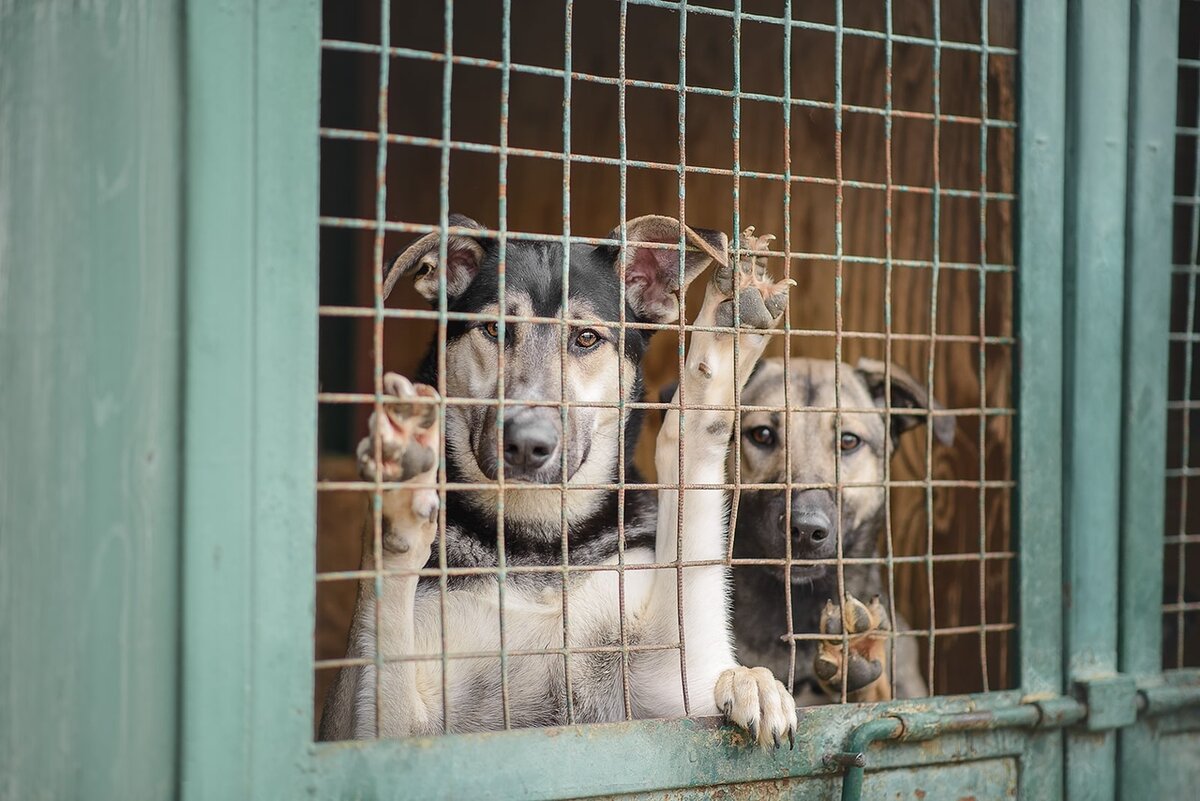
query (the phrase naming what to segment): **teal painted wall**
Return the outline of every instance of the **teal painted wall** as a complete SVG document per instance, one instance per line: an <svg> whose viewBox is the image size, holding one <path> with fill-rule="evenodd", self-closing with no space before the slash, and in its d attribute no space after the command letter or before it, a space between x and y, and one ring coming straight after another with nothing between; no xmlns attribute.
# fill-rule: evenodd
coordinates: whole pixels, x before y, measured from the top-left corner
<svg viewBox="0 0 1200 801"><path fill-rule="evenodd" d="M177 743L181 329L182 15L179 0L44 3L0 1L0 799L150 799L175 795Z"/></svg>

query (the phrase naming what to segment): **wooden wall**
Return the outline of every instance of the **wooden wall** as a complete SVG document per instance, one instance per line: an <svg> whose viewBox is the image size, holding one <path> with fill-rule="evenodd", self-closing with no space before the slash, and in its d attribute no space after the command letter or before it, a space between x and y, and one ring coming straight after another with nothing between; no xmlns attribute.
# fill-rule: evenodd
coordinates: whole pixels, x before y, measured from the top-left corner
<svg viewBox="0 0 1200 801"><path fill-rule="evenodd" d="M893 362L924 380L932 350L935 394L946 407L977 411L961 416L953 447L933 447L932 475L938 479L1011 479L1011 417L987 416L981 449L979 407L1010 406L1013 348L988 344L982 382L978 336L1013 335L1013 275L991 271L982 286L978 270L941 269L935 288L929 267L894 267L891 276L891 326L896 334L924 336L892 340ZM892 194L892 257L930 261L935 252L932 187L980 190L980 126L943 119L935 146L934 105L933 48L921 44L895 43L892 70L894 108L919 114L894 116L891 150L893 184L921 188ZM1008 549L1011 493L1005 489L934 488L930 522L923 488L893 490L891 527L896 554L967 553ZM990 623L1011 619L1008 563L935 563L932 600L924 563L896 569L897 606L915 627L946 627L978 624L982 607ZM791 114L791 173L824 180L791 185L791 252L835 254L837 152L833 109L796 107ZM942 196L936 248L942 262L1012 264L1012 201L989 201L982 248L979 198ZM560 159L510 157L507 186L509 231L561 233L563 166ZM322 125L375 131L378 58L326 52ZM830 257L793 259L792 325L831 333L793 339L792 354L830 358L834 354L835 261ZM563 148L563 80L515 73L511 80L509 145L558 152ZM375 144L324 141L322 214L374 218ZM437 223L439 150L394 144L388 148L387 215L390 221ZM399 58L392 60L388 126L392 133L441 136L441 64ZM627 75L634 79L678 83L678 15L673 11L630 5L627 28ZM677 93L632 87L627 94L628 157L674 165L679 159ZM371 305L372 232L322 231L322 302ZM460 65L453 72L451 131L453 140L499 145L499 71ZM325 390L368 391L373 357L369 324L322 322L321 377ZM618 157L618 92L616 87L575 80L571 107L572 153ZM618 3L584 0L574 4L572 70L614 77L618 74ZM687 164L730 169L733 162L732 99L692 94L686 99ZM512 61L556 68L563 67L563 3L523 0L513 4ZM734 59L730 19L692 13L687 20L687 84L730 90ZM619 222L618 168L572 164L570 222L572 234L602 236ZM455 151L450 164L450 208L496 226L499 157ZM828 31L794 30L791 57L792 96L829 103L835 100L835 35ZM778 105L746 100L741 103L740 169L781 174L785 165L783 114ZM888 151L882 115L848 112L843 115L842 179L885 183ZM878 189L845 188L841 207L845 255L885 257L886 193ZM886 68L883 40L846 34L842 62L843 103L883 108ZM355 567L363 503L345 492L321 495L320 569ZM782 95L783 27L745 22L741 34L742 91ZM845 261L842 304L846 332L885 331L885 267ZM973 634L937 638L933 685L939 693L982 689L980 638ZM500 4L494 0L458 0L453 47L458 55L500 59ZM978 118L980 113L979 54L943 48L940 75L941 114ZM732 231L732 177L688 173L686 215L690 224ZM392 45L442 51L442 3L430 0L393 7ZM679 187L675 170L629 169L627 214L679 213ZM743 178L740 183L740 220L783 241L784 182ZM328 408L321 411L323 471L332 476L348 470L343 458L365 430L365 411ZM352 588L325 586L320 593L317 656L341 656ZM389 321L382 356L386 369L411 373L433 329L411 322ZM325 37L378 42L374 3L347 4L328 2ZM1015 57L991 55L987 67L987 112L990 118L1015 120ZM1014 131L992 127L987 138L987 188L995 192L1014 192ZM945 40L979 42L979 9L971 2L944 6L940 33ZM896 35L933 36L931 3L898 0L893 6ZM1009 686L1015 637L998 633L986 638L990 688ZM649 390L674 380L676 342L661 332L646 361ZM893 463L896 480L925 477L925 434L909 434ZM1014 3L993 0L988 25L991 44L1015 47ZM845 3L846 27L884 31L883 3ZM833 24L833 3L796 0L793 18ZM843 359L885 356L881 339L845 338ZM746 1L743 12L779 15L781 3ZM388 234L385 252L392 254L413 237ZM421 300L409 292L389 303L421 308ZM650 451L643 446L638 460L652 474ZM961 338L929 342L931 322L937 333Z"/></svg>

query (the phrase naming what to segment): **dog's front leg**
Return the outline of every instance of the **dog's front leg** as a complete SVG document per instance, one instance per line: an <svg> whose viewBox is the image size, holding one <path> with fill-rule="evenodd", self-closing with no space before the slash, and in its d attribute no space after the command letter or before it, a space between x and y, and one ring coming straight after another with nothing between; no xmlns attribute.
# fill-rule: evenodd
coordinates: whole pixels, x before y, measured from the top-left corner
<svg viewBox="0 0 1200 801"><path fill-rule="evenodd" d="M677 643L681 635L690 710L693 714L716 714L719 710L765 745L793 736L796 723L795 704L784 686L765 668L739 668L734 657L729 626L728 572L723 564L728 522L727 493L720 489L685 489L680 517L679 493L669 490L660 491L656 555L658 562L709 562L675 571L658 570L648 615L655 620L654 633ZM742 387L768 343L768 336L750 332L772 327L781 317L790 280L773 284L757 260L747 256L734 266L718 266L706 291L704 302L694 324L709 327L733 325L733 304L738 302L742 332L736 333L693 332L675 401L690 406L724 406L729 410L691 409L678 410L667 411L657 442L656 463L660 484L680 484L680 461L683 465L682 486L725 483L726 457L734 419L735 384ZM660 664L659 682L677 682L675 687L660 686L662 697L679 698L683 679L678 665ZM754 237L750 228L744 238L746 249L764 250L771 237ZM738 342L735 372L735 336Z"/></svg>
<svg viewBox="0 0 1200 801"><path fill-rule="evenodd" d="M387 489L381 493L382 598L378 594L375 578L361 579L350 639L348 657L374 660L378 652L384 663L380 670L374 664L342 670L327 705L321 736L365 738L419 734L437 730L440 715L420 689L431 684L420 675L427 670L422 664L402 659L415 653L414 599L419 578L414 572L427 564L437 531L438 492L431 486L436 479L439 428L437 424L436 392L429 387L413 384L397 374L386 374L383 388L394 398L370 418L370 433L358 446L359 471L365 481L407 482L416 486ZM362 570L376 569L374 514L364 524Z"/></svg>

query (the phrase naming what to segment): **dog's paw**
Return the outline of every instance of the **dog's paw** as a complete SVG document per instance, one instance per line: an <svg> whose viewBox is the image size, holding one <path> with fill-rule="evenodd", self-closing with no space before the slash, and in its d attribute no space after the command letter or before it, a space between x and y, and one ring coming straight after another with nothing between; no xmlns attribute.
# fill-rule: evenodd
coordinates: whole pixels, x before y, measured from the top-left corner
<svg viewBox="0 0 1200 801"><path fill-rule="evenodd" d="M787 289L796 283L788 277L778 282L772 281L765 265L765 258L744 254L735 264L716 267L706 292L720 299L715 311L715 326L732 327L734 323L734 303L737 302L740 326L745 329L768 329L777 324L783 315L788 299ZM775 237L771 235L755 236L753 227L748 227L741 237L741 246L747 250L766 250Z"/></svg>
<svg viewBox="0 0 1200 801"><path fill-rule="evenodd" d="M389 397L385 398L381 416L378 412L372 413L369 422L369 433L359 444L357 451L359 472L364 480L391 482L407 481L432 470L437 465L438 445L437 409L434 402L439 398L435 390L423 384L414 384L394 372L384 375L384 390ZM377 458L376 441L379 445Z"/></svg>
<svg viewBox="0 0 1200 801"><path fill-rule="evenodd" d="M889 617L879 597L875 596L868 606L848 593L845 598L845 630L849 636L848 665L843 669L843 611L832 600L828 600L822 613L819 626L821 634L829 636L828 640L821 641L814 659L814 672L825 690L834 698L839 698L845 681L848 700L855 701L889 700L891 696L885 672L888 633L891 628Z"/></svg>
<svg viewBox="0 0 1200 801"><path fill-rule="evenodd" d="M785 738L794 749L797 724L796 706L793 697L768 669L761 667L750 668L738 666L721 672L715 687L716 706L730 722L747 730L752 740L765 747L772 745L779 749Z"/></svg>

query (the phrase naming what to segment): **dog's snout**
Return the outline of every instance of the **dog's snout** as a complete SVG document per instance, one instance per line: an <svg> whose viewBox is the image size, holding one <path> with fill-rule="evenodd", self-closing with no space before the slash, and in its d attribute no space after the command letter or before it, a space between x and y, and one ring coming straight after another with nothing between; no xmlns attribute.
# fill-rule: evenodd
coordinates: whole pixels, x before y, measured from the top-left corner
<svg viewBox="0 0 1200 801"><path fill-rule="evenodd" d="M524 410L517 413L506 416L504 428L504 460L506 468L515 472L516 476L534 472L546 465L558 451L559 435L557 428L547 416L534 413L534 410Z"/></svg>
<svg viewBox="0 0 1200 801"><path fill-rule="evenodd" d="M822 543L828 538L830 532L831 524L827 516L819 512L811 512L798 517L794 516L792 520L791 534L795 542L803 547L814 550L820 548Z"/></svg>
<svg viewBox="0 0 1200 801"><path fill-rule="evenodd" d="M832 500L827 492L818 490L809 490L797 493L792 497L791 512L791 534L794 554L802 558L823 558L832 554L836 545L836 526L834 520L835 508Z"/></svg>

